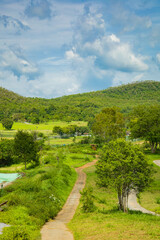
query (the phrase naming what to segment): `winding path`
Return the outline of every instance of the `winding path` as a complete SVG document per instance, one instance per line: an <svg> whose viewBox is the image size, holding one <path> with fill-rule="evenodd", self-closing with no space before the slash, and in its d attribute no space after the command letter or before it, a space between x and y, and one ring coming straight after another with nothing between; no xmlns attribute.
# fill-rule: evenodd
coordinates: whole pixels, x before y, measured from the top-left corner
<svg viewBox="0 0 160 240"><path fill-rule="evenodd" d="M78 178L65 204L62 209L58 214L55 219L48 222L43 226L41 230L41 234L42 240L74 240L72 233L67 229L66 224L70 222L74 215L77 207L78 207L80 196L80 191L84 188L86 180L86 175L83 171L83 169L84 169L93 165L94 165L97 160L92 161L94 162L90 162L81 167L77 168L76 170L78 174Z"/></svg>
<svg viewBox="0 0 160 240"><path fill-rule="evenodd" d="M136 211L141 211L143 213L151 214L153 215L160 216L160 215L155 213L155 212L150 211L140 206L141 205L137 202L136 191L134 190L133 189L129 195L128 200L128 209ZM156 160L152 162L154 162L154 163L160 167L160 160Z"/></svg>

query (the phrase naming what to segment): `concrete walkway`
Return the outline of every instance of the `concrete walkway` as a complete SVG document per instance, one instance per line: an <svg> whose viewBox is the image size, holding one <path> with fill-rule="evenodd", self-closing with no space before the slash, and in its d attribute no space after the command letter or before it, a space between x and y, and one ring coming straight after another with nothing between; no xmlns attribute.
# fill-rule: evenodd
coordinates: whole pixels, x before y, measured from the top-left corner
<svg viewBox="0 0 160 240"><path fill-rule="evenodd" d="M140 206L141 205L137 202L136 191L134 190L133 189L129 195L128 200L128 209L136 211L141 211L143 213L151 214L153 215L160 216L160 215L155 213L155 212L150 211ZM153 161L156 165L160 166L160 160L156 160L154 161Z"/></svg>
<svg viewBox="0 0 160 240"><path fill-rule="evenodd" d="M69 223L71 219L72 219L79 204L80 195L80 191L84 188L86 180L86 175L83 171L83 169L84 169L93 165L94 165L97 160L93 160L95 161L88 163L81 167L76 169L76 170L78 174L78 178L74 186L72 191L69 196L64 206L55 219L48 222L43 226L41 230L41 234L42 240L74 240L72 233L67 229L66 224L67 223Z"/></svg>

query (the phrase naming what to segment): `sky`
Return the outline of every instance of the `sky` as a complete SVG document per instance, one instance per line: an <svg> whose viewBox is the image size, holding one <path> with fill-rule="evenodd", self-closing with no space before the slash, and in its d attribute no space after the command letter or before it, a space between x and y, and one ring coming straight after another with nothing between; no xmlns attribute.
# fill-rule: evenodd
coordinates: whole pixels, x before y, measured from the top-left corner
<svg viewBox="0 0 160 240"><path fill-rule="evenodd" d="M0 0L0 86L24 96L31 97L53 98L73 94L94 91L129 83L137 81L151 80L160 81L160 0L84 0Z"/></svg>

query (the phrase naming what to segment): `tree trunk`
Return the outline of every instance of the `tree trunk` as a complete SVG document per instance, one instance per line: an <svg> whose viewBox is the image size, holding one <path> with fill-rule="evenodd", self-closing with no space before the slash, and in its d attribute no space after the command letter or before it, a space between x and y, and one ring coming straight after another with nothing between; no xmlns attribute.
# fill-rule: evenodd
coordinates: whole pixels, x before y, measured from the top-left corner
<svg viewBox="0 0 160 240"><path fill-rule="evenodd" d="M151 152L154 153L156 152L157 148L157 143L152 142L150 143L151 147Z"/></svg>
<svg viewBox="0 0 160 240"><path fill-rule="evenodd" d="M118 195L119 205L119 210L123 210L123 202L121 189L119 187L118 191Z"/></svg>

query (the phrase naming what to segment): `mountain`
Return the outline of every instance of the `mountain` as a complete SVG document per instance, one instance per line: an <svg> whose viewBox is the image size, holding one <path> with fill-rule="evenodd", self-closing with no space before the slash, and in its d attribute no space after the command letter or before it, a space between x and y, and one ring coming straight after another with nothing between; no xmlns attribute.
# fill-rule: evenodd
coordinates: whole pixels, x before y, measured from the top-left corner
<svg viewBox="0 0 160 240"><path fill-rule="evenodd" d="M41 121L41 122L51 120L63 120L67 121L74 120L88 120L92 118L102 109L106 107L110 107L115 106L119 107L124 114L128 114L134 106L143 104L147 105L156 104L160 104L160 82L152 81L143 81L116 87L112 87L104 90L80 94L65 96L53 99L31 98L23 97L19 95L7 90L3 88L0 88L0 120L4 117L8 117L12 116L15 121L22 120L30 121L34 123Z"/></svg>

